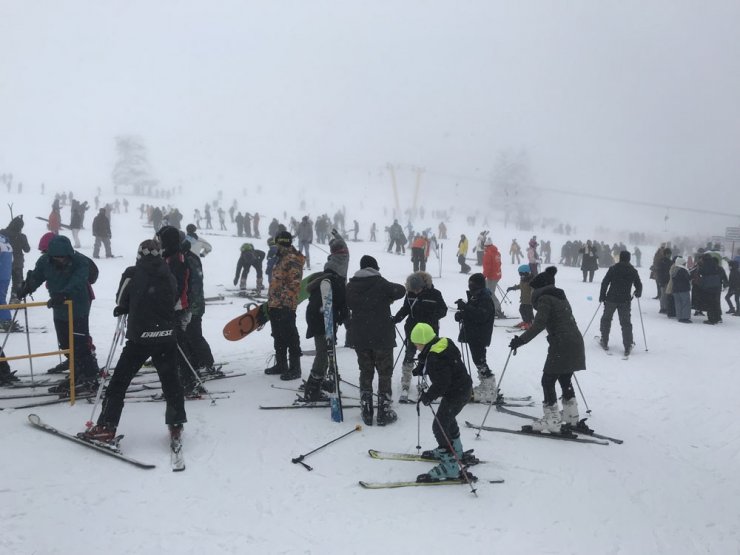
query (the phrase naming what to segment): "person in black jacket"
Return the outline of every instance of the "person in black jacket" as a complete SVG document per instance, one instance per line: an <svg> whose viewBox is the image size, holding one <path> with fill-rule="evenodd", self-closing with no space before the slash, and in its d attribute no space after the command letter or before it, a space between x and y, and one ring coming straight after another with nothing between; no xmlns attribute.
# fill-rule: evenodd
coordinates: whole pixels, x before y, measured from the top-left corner
<svg viewBox="0 0 740 555"><path fill-rule="evenodd" d="M405 334L405 354L402 366L401 393L400 402L407 403L415 357L417 349L409 339L412 330L416 324L421 322L429 324L435 332L439 334L439 320L447 314L447 305L440 291L434 288L431 275L425 272L419 271L411 274L407 277L406 284L407 295L402 306L393 317L394 324L399 323L407 318L404 326Z"/></svg>
<svg viewBox="0 0 740 555"><path fill-rule="evenodd" d="M728 262L730 270L728 281L728 291L724 298L728 304L729 310L725 313L736 315L740 314L740 272L738 269L738 261L732 260ZM732 300L733 296L735 301L735 305L732 304Z"/></svg>
<svg viewBox="0 0 740 555"><path fill-rule="evenodd" d="M410 340L420 352L418 364L414 373L430 380L432 384L421 395L419 401L428 407L436 399L441 397L432 426L432 430L438 445L436 449L422 453L426 457L438 459L440 463L427 473L417 476L417 482L433 482L461 478L461 470L457 461L464 459L464 451L460 437L460 431L455 416L459 414L469 400L472 392L472 382L463 362L461 354L454 342L447 338L440 338L430 325L425 323L417 323L410 334ZM468 475L468 479L474 480L474 476Z"/></svg>
<svg viewBox="0 0 740 555"><path fill-rule="evenodd" d="M609 335L614 312L617 311L621 328L625 357L630 354L633 344L633 337L631 319L632 286L634 285L634 296L640 298L642 291L642 284L637 271L630 263L631 254L627 251L620 251L619 256L619 262L610 267L601 283L599 302L604 304L604 311L601 319L600 328L601 335L600 344L604 350L608 350Z"/></svg>
<svg viewBox="0 0 740 555"><path fill-rule="evenodd" d="M240 248L240 255L236 267L235 276L233 282L235 287L238 282L240 290L246 290L246 282L250 269L254 267L256 274L256 285L255 290L259 296L263 288L263 270L262 266L265 255L265 251L254 249L253 243L243 243Z"/></svg>
<svg viewBox="0 0 740 555"><path fill-rule="evenodd" d="M97 216L93 219L92 228L92 232L95 238L93 250L93 258L99 258L100 247L102 242L105 249L107 259L114 256L111 251L111 245L110 240L112 236L110 223L105 208L101 208Z"/></svg>
<svg viewBox="0 0 740 555"><path fill-rule="evenodd" d="M460 324L459 342L468 344L473 362L477 368L480 384L473 389L473 400L477 402L490 403L496 401L497 391L495 376L487 364L486 355L486 348L490 346L496 309L492 297L492 293L486 286L485 276L481 273L475 273L470 276L468 280L467 303L459 298L456 302L458 309L454 317Z"/></svg>
<svg viewBox="0 0 740 555"><path fill-rule="evenodd" d="M184 233L180 230L182 252L188 269L188 305L191 316L184 333L185 343L183 347L192 365L200 375L219 376L224 374L219 369L214 367L214 358L209 344L203 335L202 320L206 307L203 282L203 269L200 256L190 250L192 243L186 238Z"/></svg>
<svg viewBox="0 0 740 555"><path fill-rule="evenodd" d="M671 270L671 281L673 285L672 289L676 315L680 323L692 323L691 316L691 300L690 296L691 286L691 278L684 259L680 256L675 259L674 264Z"/></svg>
<svg viewBox="0 0 740 555"><path fill-rule="evenodd" d="M699 285L702 291L702 296L704 300L704 308L707 313L707 319L703 323L713 325L722 322L721 301L721 292L723 287L727 286L728 281L725 271L719 264L718 258L709 253L705 253L702 257L702 262L699 277Z"/></svg>
<svg viewBox="0 0 740 555"><path fill-rule="evenodd" d="M670 269L673 264L672 255L672 250L667 247L663 249L662 256L655 265L656 282L658 285L660 292L659 298L660 302L660 308L659 313L664 314L668 314L670 308L669 303L673 303L667 290L667 287L670 280Z"/></svg>
<svg viewBox="0 0 740 555"><path fill-rule="evenodd" d="M151 357L160 379L166 403L165 421L173 438L179 438L186 419L183 390L177 371L177 346L175 334L177 323L174 307L177 299L177 284L161 255L160 247L152 240L146 240L139 245L136 265L125 270L120 283L113 315L119 317L128 313L127 340L105 394L97 424L80 435L86 438L107 442L114 440L124 404L124 396L131 381L146 360Z"/></svg>
<svg viewBox="0 0 740 555"><path fill-rule="evenodd" d="M21 291L23 283L24 267L24 257L25 253L29 253L31 249L26 235L22 231L24 224L23 215L18 215L13 218L5 229L0 230L0 234L5 236L11 245L13 253L11 275L12 284L10 291L10 298L9 302L12 304L17 303L21 297Z"/></svg>
<svg viewBox="0 0 740 555"><path fill-rule="evenodd" d="M398 417L390 407L392 394L393 351L396 346L395 333L390 311L390 307L395 301L404 297L405 289L403 285L387 281L380 275L378 263L373 257L366 255L360 259L360 270L354 274L347 285L347 304L352 313L352 342L357 355L360 377L362 417L365 425L373 425L373 381L376 370L378 375L378 406L377 423L381 426L394 422Z"/></svg>
<svg viewBox="0 0 740 555"><path fill-rule="evenodd" d="M330 254L324 266L324 270L309 281L306 287L309 294L306 316L307 327L306 338L314 338L316 353L304 391L305 400L311 402L326 399L321 391L322 387L331 392L335 391L334 376L326 376L329 363L325 321L323 309L323 294L321 290L321 284L327 281L331 289L332 301L333 337L335 341L337 327L343 323L347 317L346 290L346 276L349 257L349 253L345 242L339 235L335 235L330 242Z"/></svg>

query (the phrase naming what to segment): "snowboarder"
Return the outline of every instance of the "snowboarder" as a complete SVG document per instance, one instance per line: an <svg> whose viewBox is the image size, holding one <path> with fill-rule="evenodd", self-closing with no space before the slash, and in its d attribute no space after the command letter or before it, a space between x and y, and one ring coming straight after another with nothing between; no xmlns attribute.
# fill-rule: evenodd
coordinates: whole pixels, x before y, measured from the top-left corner
<svg viewBox="0 0 740 555"><path fill-rule="evenodd" d="M600 325L601 338L600 343L604 350L608 350L609 335L614 312L617 311L621 328L625 356L629 356L633 345L633 337L631 319L631 310L632 288L634 284L634 297L639 298L642 293L642 284L637 271L630 263L631 255L627 250L619 252L619 262L610 267L601 283L599 302L605 304Z"/></svg>
<svg viewBox="0 0 740 555"><path fill-rule="evenodd" d="M457 259L459 264L461 268L459 273L468 274L472 268L466 263L466 259L468 252L468 241L467 237L462 233L458 244Z"/></svg>
<svg viewBox="0 0 740 555"><path fill-rule="evenodd" d="M440 338L431 326L425 323L417 323L410 334L410 340L420 352L415 374L429 378L431 385L421 395L418 401L429 407L434 400L441 397L441 401L436 412L432 428L438 447L423 454L439 460L439 464L426 473L417 476L417 482L433 482L451 479L459 479L463 476L458 461L462 459L464 452L460 436L460 431L455 417L459 414L471 397L472 383L464 364L459 350L452 340L445 338ZM469 475L467 479L475 479Z"/></svg>
<svg viewBox="0 0 740 555"><path fill-rule="evenodd" d="M162 391L166 401L165 421L173 439L180 439L186 419L183 391L177 372L177 346L175 328L178 324L175 314L178 287L174 277L162 257L162 251L154 240L146 240L139 245L136 265L125 270L120 283L113 314L116 318L128 313L126 336L127 340L105 393L100 414L96 425L81 434L83 438L106 442L114 440L124 404L124 397L131 381L146 360L151 357L162 385Z"/></svg>
<svg viewBox="0 0 740 555"><path fill-rule="evenodd" d="M556 267L551 266L533 278L530 284L533 290L532 299L533 305L537 312L532 326L520 336L515 336L508 345L516 354L516 350L532 340L543 330L547 330L549 347L541 382L544 394L543 407L543 418L532 423L532 431L539 432L559 433L563 424L574 427L579 423L577 402L571 381L574 372L585 369L585 351L582 337L572 313L571 307L563 290L555 287ZM562 391L563 409L561 418L555 386L556 381L560 384Z"/></svg>
<svg viewBox="0 0 740 555"><path fill-rule="evenodd" d="M263 273L262 264L265 257L265 252L261 250L256 250L252 243L244 243L240 248L240 255L237 263L235 276L233 281L234 287L239 283L240 290L245 291L247 279L250 269L254 267L256 274L256 291L259 296L263 288Z"/></svg>

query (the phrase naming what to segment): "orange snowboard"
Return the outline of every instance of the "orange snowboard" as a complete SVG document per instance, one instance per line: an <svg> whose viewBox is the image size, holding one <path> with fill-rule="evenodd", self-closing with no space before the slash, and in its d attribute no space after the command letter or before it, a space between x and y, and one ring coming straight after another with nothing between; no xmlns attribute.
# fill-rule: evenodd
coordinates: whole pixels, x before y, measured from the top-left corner
<svg viewBox="0 0 740 555"><path fill-rule="evenodd" d="M255 330L261 329L269 320L268 308L266 303L259 304L253 303L248 304L248 311L227 323L223 330L223 334L226 339L230 341L238 341L245 337Z"/></svg>

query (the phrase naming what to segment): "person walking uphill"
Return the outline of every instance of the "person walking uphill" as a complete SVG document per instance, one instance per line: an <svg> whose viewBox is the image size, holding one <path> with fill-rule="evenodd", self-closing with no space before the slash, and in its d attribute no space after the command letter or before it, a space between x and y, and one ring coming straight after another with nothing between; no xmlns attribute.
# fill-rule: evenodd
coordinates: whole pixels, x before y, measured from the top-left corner
<svg viewBox="0 0 740 555"><path fill-rule="evenodd" d="M405 289L403 285L387 281L380 275L378 263L373 257L366 255L360 259L360 270L350 279L346 289L348 307L352 312L352 335L360 372L360 382L362 418L366 425L373 425L373 380L376 370L378 375L378 401L377 424L381 426L394 422L398 416L390 407L392 395L393 352L396 345L395 332L391 316L390 307L395 301L404 297Z"/></svg>
<svg viewBox="0 0 740 555"><path fill-rule="evenodd" d="M547 330L549 346L541 381L544 395L543 408L543 418L532 423L532 431L541 432L559 433L563 424L575 428L579 423L578 407L571 381L574 372L585 369L585 352L583 340L572 313L571 307L563 290L555 287L556 267L551 266L533 278L530 284L533 290L532 299L533 305L537 312L532 327L521 335L513 338L508 346L514 351L531 341L543 330ZM562 421L555 386L556 381L561 385L563 404Z"/></svg>
<svg viewBox="0 0 740 555"><path fill-rule="evenodd" d="M126 336L127 340L106 390L97 424L79 435L88 439L107 442L114 440L124 404L124 396L133 378L147 359L151 357L159 377L166 403L165 420L172 438L179 439L186 419L183 390L178 373L176 331L178 324L175 314L175 306L177 299L177 282L162 257L162 251L155 241L147 240L139 244L136 265L125 270L121 278L113 314L116 318L128 313Z"/></svg>
<svg viewBox="0 0 740 555"><path fill-rule="evenodd" d="M301 355L300 342L296 324L296 312L305 259L292 245L292 235L287 231L280 231L275 238L276 253L269 283L268 298L268 307L275 352L275 365L264 370L267 375L279 374L282 380L300 379L301 375L300 359Z"/></svg>
<svg viewBox="0 0 740 555"><path fill-rule="evenodd" d="M430 325L425 323L420 323L415 325L410 335L410 340L420 352L418 364L414 374L429 378L431 385L421 395L419 401L429 407L434 400L441 397L432 426L432 430L438 445L434 450L424 452L422 456L438 459L440 463L427 473L418 476L416 482L433 482L464 479L457 461L464 459L464 451L456 418L471 397L472 382L463 362L460 351L451 339L438 337ZM472 481L476 478L468 473L467 479Z"/></svg>
<svg viewBox="0 0 740 555"><path fill-rule="evenodd" d="M629 356L633 345L633 337L631 319L632 286L634 285L634 296L638 298L642 295L642 284L637 271L630 263L631 254L627 251L621 251L619 255L619 262L611 266L602 280L599 301L605 305L600 325L601 335L600 344L604 350L608 350L609 335L614 312L617 311L621 328L625 356Z"/></svg>

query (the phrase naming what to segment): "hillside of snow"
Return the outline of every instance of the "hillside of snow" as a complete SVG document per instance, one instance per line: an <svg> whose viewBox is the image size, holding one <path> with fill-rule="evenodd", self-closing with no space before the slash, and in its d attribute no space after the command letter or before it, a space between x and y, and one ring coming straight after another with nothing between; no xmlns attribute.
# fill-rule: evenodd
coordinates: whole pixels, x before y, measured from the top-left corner
<svg viewBox="0 0 740 555"><path fill-rule="evenodd" d="M215 246L204 262L206 296L224 293L230 304L207 306L203 329L217 360L242 376L208 383L209 389L229 392L213 406L208 400L188 401L184 441L186 472L171 472L163 403L127 403L119 426L124 453L157 466L144 471L31 428L26 419L31 412L63 431L81 432L93 409L89 403L12 410L28 400L0 400L0 435L3 439L0 517L0 552L9 554L178 553L507 553L638 554L739 553L740 535L737 501L740 496L740 426L735 395L740 388L740 376L731 345L740 328L740 319L725 314L723 325L681 325L660 315L646 267L657 245L642 245L644 294L641 304L646 346L637 303L633 303L632 322L637 345L630 360L604 354L592 337L598 333L600 310L586 334L587 370L578 373L580 413L596 431L625 440L622 445L586 445L520 436L462 429L462 441L486 462L471 469L480 480L474 497L467 486L367 491L357 481L412 480L432 464L371 460L368 448L411 453L434 446L431 411L422 405L419 420L415 405L395 405L400 420L386 428L367 427L306 458L312 472L290 461L361 424L359 409L346 408L344 424L332 423L328 409L265 411L259 405L290 404L296 395L270 386L298 386L263 374L273 349L268 327L239 342L227 342L220 333L225 323L242 312L243 299L228 296L242 238L233 237L233 223L227 232L203 236ZM129 214L113 214L113 252L123 258L102 259L89 322L101 366L110 348L114 330L113 299L121 272L135 260L137 244L151 235L135 207L152 199L131 198ZM348 204L348 225L359 215L362 242L350 242L350 275L357 270L363 253L376 257L385 278L402 283L412 268L409 256L387 254L382 229L392 221L381 209ZM535 407L515 410L540 415L540 376L548 345L543 334L510 358L501 387L506 396L533 396ZM480 228L467 226L460 213L449 224L441 264L432 254L428 268L449 306L465 294L468 277L461 275L454 255L460 232L474 240ZM558 266L557 283L567 294L583 331L597 312L598 287L606 269L598 270L594 283L582 283L579 269ZM34 251L25 260L28 270L37 259L36 245L46 225L33 216L47 217L53 196L8 195L16 214L25 213L25 230ZM261 249L271 217L284 221L282 198L267 191L255 199L240 199L240 208L263 214ZM29 323L52 331L30 334L34 353L57 349L49 310L29 309ZM497 326L488 355L489 366L501 377L512 334ZM491 222L492 239L505 254L513 236L524 246L532 233L516 232ZM341 378L357 384L358 372L354 351L341 347L337 351ZM516 429L526 421L491 410L486 424ZM174 201L190 223L193 209L206 203L193 189L185 201ZM457 420L481 423L487 406L467 405ZM12 334L5 349L9 355L27 352L25 334ZM457 341L458 327L451 310L441 323L441 334ZM93 208L88 214L80 251L91 256ZM504 255L503 288L518 282L516 268ZM34 375L39 378L58 358L33 360ZM564 237L535 231L540 238L551 239L555 263ZM320 269L326 256L316 244L312 250L312 269ZM377 221L380 242L367 242L370 222ZM344 384L345 404L356 404L357 390ZM518 314L518 296L511 296L504 312ZM619 326L615 315L610 344L619 347ZM10 363L19 374L30 374L28 361ZM305 338L304 303L298 310L299 333ZM298 199L291 199L287 213L299 219ZM428 218L415 227L436 229L438 221ZM400 362L393 380L396 399L400 382ZM311 356L302 360L304 380L308 375ZM302 339L304 349L313 349L313 341ZM312 217L325 210L309 205ZM35 300L47 300L41 289Z"/></svg>

